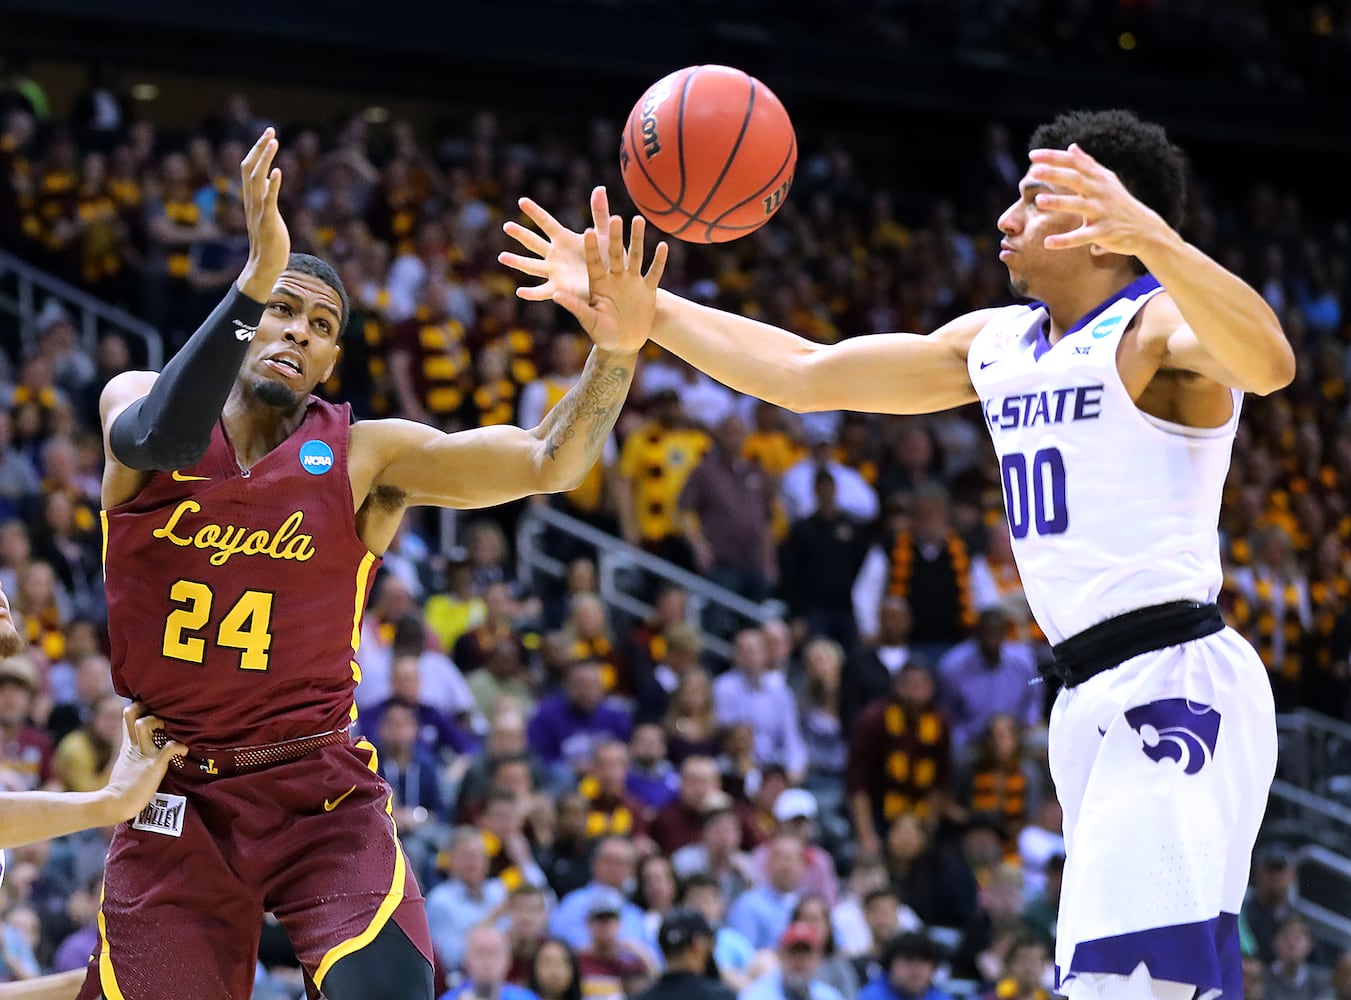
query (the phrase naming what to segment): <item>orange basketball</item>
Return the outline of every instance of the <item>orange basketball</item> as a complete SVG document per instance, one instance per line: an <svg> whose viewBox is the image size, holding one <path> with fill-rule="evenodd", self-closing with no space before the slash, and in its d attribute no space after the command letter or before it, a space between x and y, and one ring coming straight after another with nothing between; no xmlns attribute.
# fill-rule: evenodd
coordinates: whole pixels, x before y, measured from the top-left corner
<svg viewBox="0 0 1351 1000"><path fill-rule="evenodd" d="M653 225L675 237L694 243L727 242L752 232L764 225L780 207L792 182L797 155L794 130L782 103L763 83L735 68L713 65L687 67L668 75L647 89L628 116L621 142L620 161L624 184L636 207Z"/></svg>

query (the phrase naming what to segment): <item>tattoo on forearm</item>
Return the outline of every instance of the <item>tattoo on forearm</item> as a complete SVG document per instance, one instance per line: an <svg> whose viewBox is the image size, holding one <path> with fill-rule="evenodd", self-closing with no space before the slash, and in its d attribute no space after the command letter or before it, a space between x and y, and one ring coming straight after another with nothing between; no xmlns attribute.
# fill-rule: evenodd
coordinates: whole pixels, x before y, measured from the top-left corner
<svg viewBox="0 0 1351 1000"><path fill-rule="evenodd" d="M586 452L592 463L597 458L607 436L617 420L632 373L628 367L612 366L593 360L584 371L580 381L549 414L549 426L545 439L546 456L556 461L560 449L575 437L580 425L586 429Z"/></svg>

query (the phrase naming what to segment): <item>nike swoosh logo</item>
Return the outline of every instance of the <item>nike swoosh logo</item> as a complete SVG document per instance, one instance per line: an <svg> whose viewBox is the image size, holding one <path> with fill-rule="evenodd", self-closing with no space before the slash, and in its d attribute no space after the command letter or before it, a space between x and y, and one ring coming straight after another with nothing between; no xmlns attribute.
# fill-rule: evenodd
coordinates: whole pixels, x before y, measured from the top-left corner
<svg viewBox="0 0 1351 1000"><path fill-rule="evenodd" d="M1100 736L1105 737L1105 728L1104 730L1101 726L1097 727L1100 734Z"/></svg>
<svg viewBox="0 0 1351 1000"><path fill-rule="evenodd" d="M996 359L995 361L982 361L979 366L981 370L999 362Z"/></svg>
<svg viewBox="0 0 1351 1000"><path fill-rule="evenodd" d="M186 475L175 469L171 474L174 481L179 482L204 481L208 481L210 477Z"/></svg>
<svg viewBox="0 0 1351 1000"><path fill-rule="evenodd" d="M349 790L333 800L325 799L323 805L324 811L329 812L333 811L337 806L356 790L355 784Z"/></svg>

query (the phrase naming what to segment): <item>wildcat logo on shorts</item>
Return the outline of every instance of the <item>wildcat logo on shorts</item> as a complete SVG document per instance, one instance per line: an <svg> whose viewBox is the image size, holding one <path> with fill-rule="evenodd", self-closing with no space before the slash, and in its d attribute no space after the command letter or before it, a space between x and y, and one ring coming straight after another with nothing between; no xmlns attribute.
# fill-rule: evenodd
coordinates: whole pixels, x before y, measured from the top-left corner
<svg viewBox="0 0 1351 1000"><path fill-rule="evenodd" d="M309 440L302 445L299 452L300 464L305 471L313 475L321 475L330 471L334 463L333 451L327 443L319 440Z"/></svg>
<svg viewBox="0 0 1351 1000"><path fill-rule="evenodd" d="M181 838L187 798L180 795L157 793L131 823L133 829Z"/></svg>
<svg viewBox="0 0 1351 1000"><path fill-rule="evenodd" d="M1130 727L1140 735L1144 754L1156 763L1165 760L1173 761L1187 775L1197 774L1214 755L1222 716L1211 706L1181 698L1160 699L1125 711L1125 718Z"/></svg>

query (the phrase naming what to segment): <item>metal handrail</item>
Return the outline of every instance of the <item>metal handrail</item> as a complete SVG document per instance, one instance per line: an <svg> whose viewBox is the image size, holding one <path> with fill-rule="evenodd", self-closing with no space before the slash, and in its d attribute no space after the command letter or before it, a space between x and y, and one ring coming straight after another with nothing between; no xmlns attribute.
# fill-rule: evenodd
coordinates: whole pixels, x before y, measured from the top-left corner
<svg viewBox="0 0 1351 1000"><path fill-rule="evenodd" d="M12 273L18 281L17 297L12 300L0 295L0 308L6 308L19 319L21 340L26 354L33 346L33 328L41 306L37 303L35 291L40 290L70 306L76 311L82 346L91 354L97 346L99 321L143 341L148 368L159 371L163 364L162 336L155 327L125 311L109 304L5 251L0 250L0 274Z"/></svg>
<svg viewBox="0 0 1351 1000"><path fill-rule="evenodd" d="M1271 795L1300 808L1319 814L1325 818L1341 824L1351 833L1351 809L1335 801L1302 788L1282 779L1277 779L1272 782Z"/></svg>
<svg viewBox="0 0 1351 1000"><path fill-rule="evenodd" d="M785 606L778 601L753 602L739 594L638 548L555 508L542 506L529 508L518 524L518 576L527 580L532 572L541 572L554 579L563 579L567 567L541 550L538 539L546 528L558 531L593 547L597 553L597 575L602 601L641 620L651 614L654 606L625 590L620 580L622 570L640 569L660 579L683 588L688 594L687 619L698 626L704 606L715 605L760 624L784 616ZM716 656L731 658L731 645L719 636L704 634L704 647Z"/></svg>
<svg viewBox="0 0 1351 1000"><path fill-rule="evenodd" d="M1351 947L1351 860L1319 845L1308 844L1291 851L1291 859L1300 877L1296 879L1292 906L1312 923L1318 925L1338 938L1341 947ZM1319 865L1336 873L1345 884L1347 896L1347 908L1337 910L1305 898L1301 895L1301 886L1306 882L1304 868L1306 864ZM1326 880L1320 880L1320 884L1326 884Z"/></svg>

